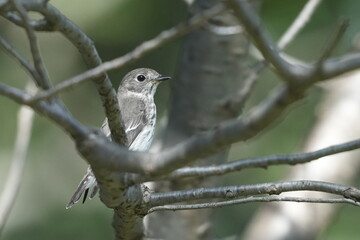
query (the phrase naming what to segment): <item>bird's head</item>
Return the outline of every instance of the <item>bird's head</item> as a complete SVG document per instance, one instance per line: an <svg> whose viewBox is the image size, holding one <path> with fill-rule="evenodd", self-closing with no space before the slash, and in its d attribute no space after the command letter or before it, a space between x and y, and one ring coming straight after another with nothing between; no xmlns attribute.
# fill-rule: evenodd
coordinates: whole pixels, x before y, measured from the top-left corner
<svg viewBox="0 0 360 240"><path fill-rule="evenodd" d="M157 87L162 81L170 79L170 77L160 75L159 73L152 69L146 68L139 68L131 71L127 74L125 76L120 84L119 88L122 88L127 90L128 91L139 93L143 93L146 95L150 94L152 96L154 95Z"/></svg>

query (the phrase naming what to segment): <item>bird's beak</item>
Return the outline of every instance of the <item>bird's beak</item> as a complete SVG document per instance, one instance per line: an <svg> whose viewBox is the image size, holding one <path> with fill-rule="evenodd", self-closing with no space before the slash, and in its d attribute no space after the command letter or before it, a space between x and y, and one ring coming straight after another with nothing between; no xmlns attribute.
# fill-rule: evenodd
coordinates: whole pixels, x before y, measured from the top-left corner
<svg viewBox="0 0 360 240"><path fill-rule="evenodd" d="M172 77L164 76L160 76L156 78L155 81L164 81L169 79Z"/></svg>

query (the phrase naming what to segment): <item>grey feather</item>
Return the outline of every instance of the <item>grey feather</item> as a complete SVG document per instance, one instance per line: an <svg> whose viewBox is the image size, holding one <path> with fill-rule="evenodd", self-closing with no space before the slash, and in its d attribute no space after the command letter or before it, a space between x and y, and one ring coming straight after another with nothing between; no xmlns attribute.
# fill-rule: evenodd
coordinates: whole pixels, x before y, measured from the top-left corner
<svg viewBox="0 0 360 240"><path fill-rule="evenodd" d="M95 177L92 172L90 167L89 167L86 174L80 182L75 192L71 198L69 202L66 206L66 210L67 209L71 208L74 204L78 202L84 192L90 188L96 181Z"/></svg>

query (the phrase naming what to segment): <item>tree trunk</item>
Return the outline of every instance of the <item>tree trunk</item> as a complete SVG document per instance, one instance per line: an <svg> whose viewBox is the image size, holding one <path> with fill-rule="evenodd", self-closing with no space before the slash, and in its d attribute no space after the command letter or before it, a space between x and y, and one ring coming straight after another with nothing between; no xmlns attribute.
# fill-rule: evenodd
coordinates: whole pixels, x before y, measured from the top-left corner
<svg viewBox="0 0 360 240"><path fill-rule="evenodd" d="M186 37L183 44L181 60L177 76L172 82L172 97L171 108L168 119L168 124L163 141L163 146L171 146L195 134L212 127L225 120L236 117L240 114L241 110L239 106L233 107L224 100L236 95L240 90L247 75L247 68L246 61L249 42L241 30L237 20L230 13L223 13ZM213 209L205 210L170 212L163 212L149 215L148 233L153 237L168 239L209 239L211 235L211 216ZM175 190L217 185L215 179L208 179L194 178L156 185L155 191ZM218 163L226 161L229 148L211 157L197 160L198 165ZM215 5L219 1L198 0L191 6L191 13L194 14ZM224 30L230 30L234 32L224 34Z"/></svg>

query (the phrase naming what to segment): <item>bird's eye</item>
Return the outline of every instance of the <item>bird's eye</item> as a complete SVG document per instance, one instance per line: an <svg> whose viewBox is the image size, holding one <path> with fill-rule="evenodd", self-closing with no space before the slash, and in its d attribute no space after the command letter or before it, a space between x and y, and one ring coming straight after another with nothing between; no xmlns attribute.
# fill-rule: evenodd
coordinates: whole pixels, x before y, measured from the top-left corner
<svg viewBox="0 0 360 240"><path fill-rule="evenodd" d="M147 78L143 75L138 75L137 78L137 80L141 82L145 80Z"/></svg>

